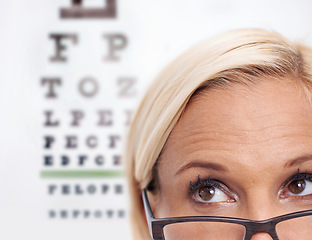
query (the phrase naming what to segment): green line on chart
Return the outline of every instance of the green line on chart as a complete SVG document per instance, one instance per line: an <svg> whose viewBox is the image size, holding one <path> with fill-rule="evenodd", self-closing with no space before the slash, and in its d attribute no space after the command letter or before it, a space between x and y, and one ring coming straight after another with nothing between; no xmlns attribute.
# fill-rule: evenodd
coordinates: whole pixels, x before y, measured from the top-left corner
<svg viewBox="0 0 312 240"><path fill-rule="evenodd" d="M51 178L49 179L56 178L108 178L123 177L124 175L122 171L112 170L44 170L40 172L41 179L42 178Z"/></svg>

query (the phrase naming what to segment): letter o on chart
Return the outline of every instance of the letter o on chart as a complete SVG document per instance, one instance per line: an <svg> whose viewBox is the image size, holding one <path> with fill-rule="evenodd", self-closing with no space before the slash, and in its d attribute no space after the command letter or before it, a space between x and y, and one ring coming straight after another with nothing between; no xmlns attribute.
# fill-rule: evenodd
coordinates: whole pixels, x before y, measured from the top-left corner
<svg viewBox="0 0 312 240"><path fill-rule="evenodd" d="M79 84L79 90L82 95L86 97L94 97L97 93L99 89L99 87L98 83L94 79L90 77L85 77Z"/></svg>

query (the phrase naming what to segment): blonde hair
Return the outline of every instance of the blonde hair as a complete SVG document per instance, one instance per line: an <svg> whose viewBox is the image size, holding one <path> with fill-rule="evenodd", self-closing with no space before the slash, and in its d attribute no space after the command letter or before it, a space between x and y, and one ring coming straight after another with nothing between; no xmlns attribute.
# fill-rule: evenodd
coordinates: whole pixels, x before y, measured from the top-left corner
<svg viewBox="0 0 312 240"><path fill-rule="evenodd" d="M127 169L131 201L130 212L135 240L151 239L147 228L141 196L142 190L148 186L155 176L155 164L161 152L170 133L195 91L202 88L208 88L216 86L220 87L238 83L247 84L254 82L261 77L292 78L298 80L310 99L312 88L312 50L306 46L289 41L277 33L258 29L244 29L229 32L209 40L204 41L192 47L177 58L162 71L152 85L141 102L130 128L126 150L125 158Z"/></svg>

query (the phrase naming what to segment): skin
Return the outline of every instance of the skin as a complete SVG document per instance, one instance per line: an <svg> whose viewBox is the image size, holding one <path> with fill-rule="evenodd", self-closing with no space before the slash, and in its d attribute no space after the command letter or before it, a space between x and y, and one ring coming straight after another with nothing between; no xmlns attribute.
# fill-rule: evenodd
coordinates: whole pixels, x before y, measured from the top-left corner
<svg viewBox="0 0 312 240"><path fill-rule="evenodd" d="M152 210L156 218L200 215L237 217L255 220L261 220L300 210L312 209L312 195L311 191L303 197L293 196L289 190L287 180L298 172L312 174L312 109L301 88L296 85L291 79L278 80L274 79L263 79L251 87L236 85L223 89L209 89L193 97L169 137L163 150L158 167L160 190L153 194L149 193ZM190 193L190 181L195 185L198 177L202 180L209 178L222 183L229 192L223 193L220 201L209 203L200 203L194 193ZM271 239L269 235L262 233L258 233L251 239Z"/></svg>

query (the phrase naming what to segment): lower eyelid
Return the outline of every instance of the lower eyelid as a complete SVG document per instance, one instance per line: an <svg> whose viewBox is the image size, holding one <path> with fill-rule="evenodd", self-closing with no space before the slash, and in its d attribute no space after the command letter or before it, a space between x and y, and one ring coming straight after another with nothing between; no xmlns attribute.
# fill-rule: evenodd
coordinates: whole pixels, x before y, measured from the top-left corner
<svg viewBox="0 0 312 240"><path fill-rule="evenodd" d="M310 207L312 203L312 194L308 194L310 195L302 195L296 196L292 195L283 197L281 197L281 200L286 201L292 202L293 203L297 203L298 205L298 201L305 205L308 204Z"/></svg>

